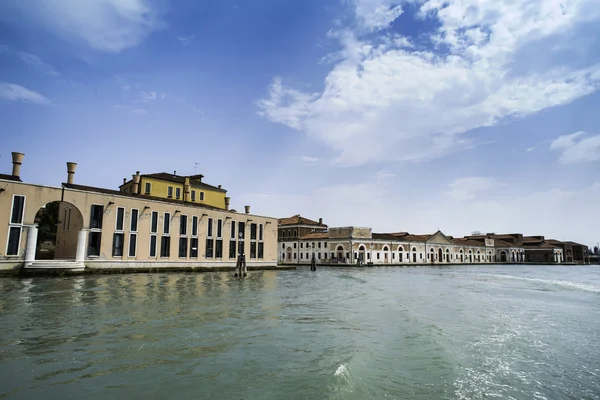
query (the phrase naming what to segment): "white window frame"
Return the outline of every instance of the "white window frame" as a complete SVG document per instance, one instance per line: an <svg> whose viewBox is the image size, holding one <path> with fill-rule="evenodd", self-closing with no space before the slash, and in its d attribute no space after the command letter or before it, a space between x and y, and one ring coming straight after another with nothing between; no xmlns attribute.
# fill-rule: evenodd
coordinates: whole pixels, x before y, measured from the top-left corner
<svg viewBox="0 0 600 400"><path fill-rule="evenodd" d="M8 257L19 257L19 250L21 246L21 242L23 230L23 224L25 213L26 207L26 203L27 199L25 195L14 194L11 201L11 205L9 219L9 228L7 234L6 248L5 255ZM20 228L17 249L17 254L12 255L8 255L8 248L10 237L10 231L12 227L16 227ZM21 217L21 223L12 223L12 213L14 206L14 200L16 196L24 198L23 205L23 211Z"/></svg>
<svg viewBox="0 0 600 400"><path fill-rule="evenodd" d="M140 217L139 209L133 208L130 213L130 221L128 247L128 257L129 257L133 258L137 256L137 235L139 227L139 215ZM131 249L131 239L132 235L136 237L134 251L134 255L131 255L129 250ZM132 217L134 209L137 212L136 230L133 229L133 221Z"/></svg>
<svg viewBox="0 0 600 400"><path fill-rule="evenodd" d="M197 201L196 200L196 190L191 190L190 199L193 202Z"/></svg>
<svg viewBox="0 0 600 400"><path fill-rule="evenodd" d="M148 195L151 194L152 184L151 182L145 182L144 193Z"/></svg>
<svg viewBox="0 0 600 400"><path fill-rule="evenodd" d="M181 188L177 187L175 189L175 198L177 199L181 199Z"/></svg>
<svg viewBox="0 0 600 400"><path fill-rule="evenodd" d="M169 198L173 198L173 186L168 186L167 189L167 197Z"/></svg>
<svg viewBox="0 0 600 400"><path fill-rule="evenodd" d="M150 230L150 239L148 244L149 246L148 251L149 258L157 258L158 250L158 235L160 220L160 215L158 211L152 211L151 214L149 232ZM152 216L155 215L156 213L156 218L157 222L156 230L154 233L152 230ZM153 236L156 238L155 243L155 253L153 257L151 254L152 238Z"/></svg>

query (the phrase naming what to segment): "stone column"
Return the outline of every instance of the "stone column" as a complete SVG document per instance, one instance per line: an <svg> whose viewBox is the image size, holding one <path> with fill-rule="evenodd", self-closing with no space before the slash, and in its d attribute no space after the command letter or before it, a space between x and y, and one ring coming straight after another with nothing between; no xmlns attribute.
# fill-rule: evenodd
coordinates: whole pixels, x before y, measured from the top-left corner
<svg viewBox="0 0 600 400"><path fill-rule="evenodd" d="M35 261L36 247L37 243L38 231L37 225L34 224L29 226L27 238L26 248L25 255L25 266L31 265Z"/></svg>
<svg viewBox="0 0 600 400"><path fill-rule="evenodd" d="M87 231L85 230L80 230L78 233L77 247L76 252L76 261L79 262L84 262L85 258L85 252L87 241Z"/></svg>

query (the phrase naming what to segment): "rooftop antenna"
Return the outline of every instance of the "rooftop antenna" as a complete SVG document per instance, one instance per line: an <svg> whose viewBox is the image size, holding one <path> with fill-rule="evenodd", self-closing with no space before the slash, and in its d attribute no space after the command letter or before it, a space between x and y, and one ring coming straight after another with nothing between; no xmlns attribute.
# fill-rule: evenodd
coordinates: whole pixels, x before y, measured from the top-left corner
<svg viewBox="0 0 600 400"><path fill-rule="evenodd" d="M199 163L197 162L195 163L194 164L194 175L197 175L197 171L196 170Z"/></svg>

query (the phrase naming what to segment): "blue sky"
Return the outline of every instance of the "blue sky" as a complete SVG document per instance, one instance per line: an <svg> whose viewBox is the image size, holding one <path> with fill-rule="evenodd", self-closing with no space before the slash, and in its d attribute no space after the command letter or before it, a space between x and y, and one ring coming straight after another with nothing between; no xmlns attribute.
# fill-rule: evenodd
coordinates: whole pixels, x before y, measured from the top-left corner
<svg viewBox="0 0 600 400"><path fill-rule="evenodd" d="M8 0L0 3L0 116L2 123L0 165L9 173L11 150L26 153L21 176L28 182L57 185L66 179L66 161L77 161L76 183L114 188L138 169L143 173L175 170L180 174L204 173L206 182L227 187L235 209L250 203L253 212L279 217L300 213L314 219L321 217L332 226L350 225L371 226L377 231L443 232L460 237L475 230L491 232L520 232L596 244L600 239L597 219L600 194L600 9L594 0L513 2L497 0L317 0L197 1L151 0L28 1Z"/></svg>

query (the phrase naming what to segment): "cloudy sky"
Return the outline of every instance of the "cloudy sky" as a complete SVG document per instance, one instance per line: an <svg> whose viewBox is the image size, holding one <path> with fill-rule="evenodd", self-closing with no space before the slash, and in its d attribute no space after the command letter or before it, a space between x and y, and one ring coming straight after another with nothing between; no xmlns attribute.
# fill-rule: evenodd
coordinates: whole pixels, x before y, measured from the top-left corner
<svg viewBox="0 0 600 400"><path fill-rule="evenodd" d="M29 0L0 1L0 163L3 173L11 172L10 151L24 151L23 180L56 186L66 179L66 161L79 162L75 180L82 184L114 188L137 170L146 173L176 170L178 174L203 173L207 182L227 188L235 209L249 203L254 213L283 217L299 213L313 219L321 217L331 226L366 225L378 231L442 232L459 237L476 230L490 232L518 232L579 241L591 246L600 240L600 13L597 0L188 0Z"/></svg>

